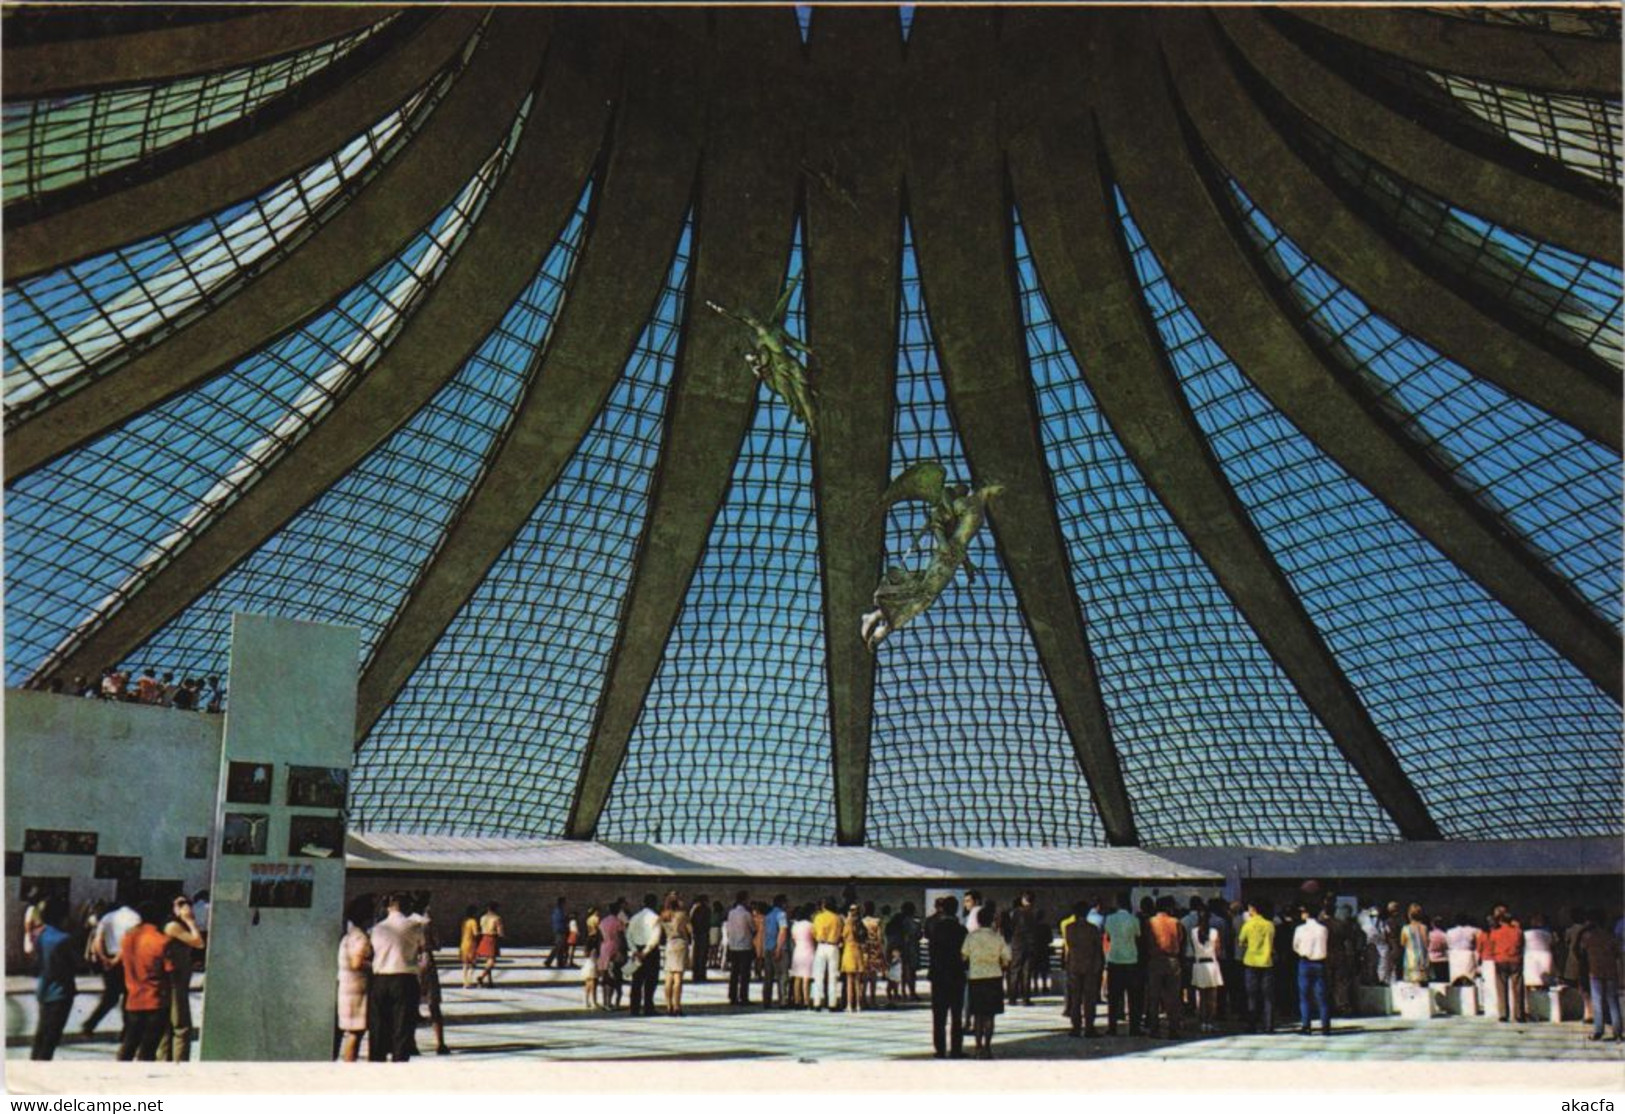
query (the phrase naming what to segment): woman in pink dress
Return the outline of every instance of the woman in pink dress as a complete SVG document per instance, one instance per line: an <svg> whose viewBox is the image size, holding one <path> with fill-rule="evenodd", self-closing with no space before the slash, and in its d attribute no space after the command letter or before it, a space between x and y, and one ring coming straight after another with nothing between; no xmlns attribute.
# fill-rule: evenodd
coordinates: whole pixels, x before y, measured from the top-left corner
<svg viewBox="0 0 1625 1114"><path fill-rule="evenodd" d="M792 950L790 969L792 993L791 1005L805 1008L808 1004L808 993L813 971L813 965L816 946L813 933L812 918L812 907L808 905L800 908L795 915L790 931Z"/></svg>
<svg viewBox="0 0 1625 1114"><path fill-rule="evenodd" d="M361 1038L367 1031L367 1004L372 956L372 951L367 930L372 921L370 903L364 898L352 902L346 912L346 932L338 948L337 993L337 1024L343 1035L340 1050L340 1058L345 1062L357 1062Z"/></svg>

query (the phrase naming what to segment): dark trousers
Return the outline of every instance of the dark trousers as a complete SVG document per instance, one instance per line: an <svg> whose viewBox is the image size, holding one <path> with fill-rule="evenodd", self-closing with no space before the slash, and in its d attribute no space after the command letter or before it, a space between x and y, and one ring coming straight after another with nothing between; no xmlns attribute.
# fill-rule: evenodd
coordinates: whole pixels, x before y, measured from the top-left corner
<svg viewBox="0 0 1625 1114"><path fill-rule="evenodd" d="M1521 962L1496 962L1492 964L1500 1017L1501 1021L1508 1021L1509 1015L1519 1022L1525 1021L1524 1000L1524 988Z"/></svg>
<svg viewBox="0 0 1625 1114"><path fill-rule="evenodd" d="M956 1057L962 1055L963 1046L965 983L963 978L938 978L933 975L930 982L934 1049L939 1053L950 1054Z"/></svg>
<svg viewBox="0 0 1625 1114"><path fill-rule="evenodd" d="M1329 1020L1330 1014L1325 962L1300 959L1297 975L1299 1010L1302 1029L1310 1029L1312 1016L1318 1016L1323 1030L1329 1030Z"/></svg>
<svg viewBox="0 0 1625 1114"><path fill-rule="evenodd" d="M555 933L555 943L544 966L551 967L563 967L567 965L566 956L568 948L568 929Z"/></svg>
<svg viewBox="0 0 1625 1114"><path fill-rule="evenodd" d="M1249 1027L1255 1031L1261 1029L1266 1032L1273 1030L1274 992L1274 968L1248 966L1244 968Z"/></svg>
<svg viewBox="0 0 1625 1114"><path fill-rule="evenodd" d="M123 974L123 967L119 965L102 971L103 993L91 1015L86 1019L82 1031L90 1033L113 1008L121 1006L126 989Z"/></svg>
<svg viewBox="0 0 1625 1114"><path fill-rule="evenodd" d="M415 974L373 975L369 988L368 1011L368 1060L379 1063L391 1057L396 1063L410 1060L415 1044L415 1028L418 1020L419 980Z"/></svg>
<svg viewBox="0 0 1625 1114"><path fill-rule="evenodd" d="M1108 980L1107 991L1109 1028L1115 1032L1120 1019L1126 1016L1131 1033L1138 1033L1144 1006L1144 989L1143 972L1137 964L1107 963Z"/></svg>
<svg viewBox="0 0 1625 1114"><path fill-rule="evenodd" d="M142 1011L124 1010L124 1030L117 1059L121 1061L155 1061L157 1048L164 1032L167 1021L167 1007L156 1010Z"/></svg>
<svg viewBox="0 0 1625 1114"><path fill-rule="evenodd" d="M630 1011L631 1015L654 1015L654 993L660 972L660 951L657 947L650 949L635 969L631 982L631 996Z"/></svg>
<svg viewBox="0 0 1625 1114"><path fill-rule="evenodd" d="M38 1021L31 1052L31 1060L51 1060L63 1034L74 1000L70 997L63 1000L44 1003L40 1003Z"/></svg>
<svg viewBox="0 0 1625 1114"><path fill-rule="evenodd" d="M694 939L691 950L692 981L698 983L708 981L709 952L708 928L694 927Z"/></svg>
<svg viewBox="0 0 1625 1114"><path fill-rule="evenodd" d="M750 986L754 954L753 950L743 950L729 949L727 954L729 974L729 1002L738 1005L748 1005L750 1000Z"/></svg>
<svg viewBox="0 0 1625 1114"><path fill-rule="evenodd" d="M1163 1018L1170 1036L1177 1034L1180 1022L1180 1012L1181 966L1179 957L1152 953L1147 965L1146 1014L1148 1027L1153 1030L1157 1029L1159 1010Z"/></svg>
<svg viewBox="0 0 1625 1114"><path fill-rule="evenodd" d="M1091 1033L1095 1032L1095 1019L1101 992L1102 972L1098 969L1084 973L1066 972L1066 1013L1070 1020L1072 1032L1086 1031Z"/></svg>

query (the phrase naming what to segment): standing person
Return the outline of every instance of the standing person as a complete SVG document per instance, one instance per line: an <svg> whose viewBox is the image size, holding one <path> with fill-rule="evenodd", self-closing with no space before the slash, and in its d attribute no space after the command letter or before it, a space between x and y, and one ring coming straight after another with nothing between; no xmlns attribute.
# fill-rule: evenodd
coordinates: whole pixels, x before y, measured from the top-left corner
<svg viewBox="0 0 1625 1114"><path fill-rule="evenodd" d="M967 935L960 952L967 963L967 1011L970 1016L977 1059L992 1060L991 1046L996 1017L1004 1011L1004 972L1012 963L1011 948L994 926L997 909L996 902L988 901L981 908L980 920L984 926Z"/></svg>
<svg viewBox="0 0 1625 1114"><path fill-rule="evenodd" d="M927 974L930 986L934 1052L935 1058L963 1058L965 964L962 949L968 934L956 915L956 902L950 895L937 899L934 914L925 922L924 933L928 949Z"/></svg>
<svg viewBox="0 0 1625 1114"><path fill-rule="evenodd" d="M65 897L53 893L40 902L39 914L41 926L34 940L34 952L39 972L36 988L38 1019L30 1056L31 1060L51 1060L63 1034L76 993L77 956L72 936L66 929L68 903Z"/></svg>
<svg viewBox="0 0 1625 1114"><path fill-rule="evenodd" d="M720 900L712 900L711 907L710 933L708 942L709 952L707 963L710 968L726 970L726 956L723 944L723 929L726 913Z"/></svg>
<svg viewBox="0 0 1625 1114"><path fill-rule="evenodd" d="M1608 927L1608 919L1602 909L1586 913L1585 926L1578 943L1588 975L1590 994L1594 1012L1593 1029L1587 1040L1598 1041L1603 1039L1605 1025L1612 1023L1615 1042L1625 1040L1625 1026L1622 1026L1620 997L1620 975L1621 949L1619 939Z"/></svg>
<svg viewBox="0 0 1625 1114"><path fill-rule="evenodd" d="M1421 905L1412 902L1407 910L1406 921L1400 932L1399 946L1400 954L1400 972L1402 981L1415 985L1426 985L1431 974L1428 956L1428 930Z"/></svg>
<svg viewBox="0 0 1625 1114"><path fill-rule="evenodd" d="M190 900L182 895L173 898L171 919L165 924L163 931L167 939L165 966L169 984L169 1004L164 1032L159 1044L157 1053L159 1061L181 1063L189 1060L192 1025L190 998L194 959L204 946L203 935L196 922Z"/></svg>
<svg viewBox="0 0 1625 1114"><path fill-rule="evenodd" d="M842 922L840 971L843 978L844 992L843 1003L845 1011L854 1012L862 1009L862 979L864 967L863 950L863 932L860 907L852 904Z"/></svg>
<svg viewBox="0 0 1625 1114"><path fill-rule="evenodd" d="M368 1029L368 1003L372 956L372 948L368 933L373 921L371 903L365 896L351 900L347 908L345 932L338 947L337 981L337 1026L341 1033L339 1057L342 1062L357 1062L361 1041Z"/></svg>
<svg viewBox="0 0 1625 1114"><path fill-rule="evenodd" d="M419 925L422 941L417 960L420 1001L426 1006L435 1042L437 1055L450 1055L450 1050L445 1041L441 986L434 954L440 945L430 911L430 899L426 893L414 901L414 911L408 918Z"/></svg>
<svg viewBox="0 0 1625 1114"><path fill-rule="evenodd" d="M710 956L712 920L711 907L706 894L698 894L689 913L693 937L692 956L692 980L695 984L708 982L708 969Z"/></svg>
<svg viewBox="0 0 1625 1114"><path fill-rule="evenodd" d="M1204 903L1197 911L1196 923L1189 929L1189 949L1192 961L1191 982L1200 1032L1214 1032L1217 1028L1215 1022L1216 1002L1219 991L1224 984L1221 962L1223 952L1221 931L1214 921L1210 906Z"/></svg>
<svg viewBox="0 0 1625 1114"><path fill-rule="evenodd" d="M480 918L479 929L480 933L476 947L476 955L484 965L476 981L476 985L494 987L494 967L501 950L500 942L505 933L505 928L498 902L492 901L487 904L486 911Z"/></svg>
<svg viewBox="0 0 1625 1114"><path fill-rule="evenodd" d="M963 897L962 913L960 917L961 922L968 932L974 931L982 925L981 915L982 897L979 891L973 890L967 890Z"/></svg>
<svg viewBox="0 0 1625 1114"><path fill-rule="evenodd" d="M1501 1023L1507 1023L1513 1019L1522 1024L1526 1019L1524 1014L1522 930L1503 909L1496 913L1491 930L1480 939L1480 954L1482 959L1492 964Z"/></svg>
<svg viewBox="0 0 1625 1114"><path fill-rule="evenodd" d="M35 887L30 887L23 897L24 910L22 929L22 950L25 957L31 958L35 955L37 938L44 928L43 913L44 895Z"/></svg>
<svg viewBox="0 0 1625 1114"><path fill-rule="evenodd" d="M806 1008L811 1004L809 995L817 944L814 938L812 917L813 909L811 905L804 905L797 910L790 927L792 946L790 967L791 989L790 1005L799 1008Z"/></svg>
<svg viewBox="0 0 1625 1114"><path fill-rule="evenodd" d="M1318 1011L1322 1035L1330 1035L1330 1016L1325 973L1326 961L1329 945L1329 931L1313 914L1307 905L1300 910L1301 923L1295 930L1292 943L1293 952L1298 958L1297 982L1300 1017L1300 1034L1311 1033L1311 1017ZM1421 909L1414 907L1419 922Z"/></svg>
<svg viewBox="0 0 1625 1114"><path fill-rule="evenodd" d="M385 899L386 916L374 925L370 934L373 962L368 1001L369 1062L382 1062L389 1058L398 1063L410 1060L413 1051L418 1014L420 989L418 959L423 940L421 923L408 918L404 911L410 900L405 894L395 893Z"/></svg>
<svg viewBox="0 0 1625 1114"><path fill-rule="evenodd" d="M863 962L862 987L866 1009L878 1009L878 983L886 977L887 961L882 919L874 914L874 902L866 902L864 915L860 923L863 929L861 942Z"/></svg>
<svg viewBox="0 0 1625 1114"><path fill-rule="evenodd" d="M918 1002L917 978L919 950L922 929L915 905L909 900L902 904L897 920L900 924L897 934L897 947L899 952L902 996L911 1002Z"/></svg>
<svg viewBox="0 0 1625 1114"><path fill-rule="evenodd" d="M734 905L728 912L723 925L724 944L726 949L729 978L728 1000L731 1005L748 1005L752 962L754 958L754 923L746 891L742 890L737 893Z"/></svg>
<svg viewBox="0 0 1625 1114"><path fill-rule="evenodd" d="M1452 985L1472 985L1476 979L1479 965L1478 960L1480 929L1473 924L1469 915L1461 911L1454 917L1454 926L1447 933L1447 949L1448 971Z"/></svg>
<svg viewBox="0 0 1625 1114"><path fill-rule="evenodd" d="M555 906L551 913L550 923L553 936L552 949L544 965L550 968L555 967L562 968L567 966L566 957L568 946L568 935L569 917L566 907L566 898L561 895L557 897Z"/></svg>
<svg viewBox="0 0 1625 1114"><path fill-rule="evenodd" d="M1429 918L1428 933L1428 952L1429 982L1448 983L1448 938L1445 928L1444 916L1435 913Z"/></svg>
<svg viewBox="0 0 1625 1114"><path fill-rule="evenodd" d="M1590 991L1589 978L1584 966L1584 954L1578 945L1588 926L1588 910L1575 906L1570 911L1570 924L1564 935L1564 958L1562 971L1564 983L1577 989L1581 995L1583 1006L1583 1021L1589 1023L1593 1021L1594 1011Z"/></svg>
<svg viewBox="0 0 1625 1114"><path fill-rule="evenodd" d="M654 988L659 978L660 964L661 922L656 907L659 900L654 893L644 895L642 908L630 919L625 936L631 959L636 964L632 977L630 1015L635 1016L654 1016L653 1000Z"/></svg>
<svg viewBox="0 0 1625 1114"><path fill-rule="evenodd" d="M1087 916L1087 906L1081 901L1076 903L1063 931L1063 966L1066 977L1066 1014L1070 1022L1069 1036L1076 1037L1082 1035L1091 1039L1098 1037L1095 1021L1104 969L1104 938L1102 932Z"/></svg>
<svg viewBox="0 0 1625 1114"><path fill-rule="evenodd" d="M843 931L842 918L835 912L836 898L827 895L822 902L822 908L813 919L813 935L816 947L813 964L811 1005L814 1009L827 1010L835 1008L840 971L840 948Z"/></svg>
<svg viewBox="0 0 1625 1114"><path fill-rule="evenodd" d="M665 943L664 970L664 1002L668 1016L683 1016L682 999L683 977L689 966L689 951L692 940L691 922L679 896L672 894L667 901L665 910L660 917L661 925L660 931Z"/></svg>
<svg viewBox="0 0 1625 1114"><path fill-rule="evenodd" d="M1030 948L1033 941L1035 915L1033 895L1029 890L1021 893L1008 915L1009 933L1008 940L1012 956L1007 991L1007 1001L1013 1005L1018 1002L1031 1007L1032 967Z"/></svg>
<svg viewBox="0 0 1625 1114"><path fill-rule="evenodd" d="M1248 903L1248 916L1237 935L1237 948L1241 950L1247 1001L1249 1032L1273 1032L1274 988L1274 949L1275 926L1270 916L1271 908L1267 901L1255 900Z"/></svg>
<svg viewBox="0 0 1625 1114"><path fill-rule="evenodd" d="M1105 921L1108 1013L1108 1035L1118 1035L1118 1025L1126 1010L1130 1036L1139 1035L1143 1004L1143 984L1139 962L1140 921L1129 909L1130 897L1126 891L1113 898Z"/></svg>
<svg viewBox="0 0 1625 1114"><path fill-rule="evenodd" d="M1163 895L1155 904L1155 912L1148 922L1147 949L1146 1015L1148 1036L1159 1036L1159 1014L1165 1019L1168 1040L1177 1039L1181 1020L1181 990L1182 958L1186 949L1184 927L1176 917L1177 905L1172 895Z"/></svg>
<svg viewBox="0 0 1625 1114"><path fill-rule="evenodd" d="M1537 912L1530 918L1530 927L1524 931L1524 964L1523 975L1526 998L1533 991L1545 991L1551 985L1554 966L1553 933L1548 929L1545 915Z"/></svg>
<svg viewBox="0 0 1625 1114"><path fill-rule="evenodd" d="M790 927L786 895L781 893L775 896L763 922L761 962L762 970L762 1004L764 1008L772 1008L775 988L779 989L780 1006L789 1004L784 984L787 977L787 955L790 938Z"/></svg>
<svg viewBox="0 0 1625 1114"><path fill-rule="evenodd" d="M480 919L478 907L471 904L465 907L459 934L459 958L461 966L463 988L467 989L473 987L477 958L477 950L480 933Z"/></svg>
<svg viewBox="0 0 1625 1114"><path fill-rule="evenodd" d="M599 925L600 943L597 967L599 981L605 1010L619 1009L623 977L621 967L625 957L624 944L625 921L624 900L618 899L609 906L608 913L601 918Z"/></svg>
<svg viewBox="0 0 1625 1114"><path fill-rule="evenodd" d="M128 930L121 942L119 958L125 980L124 1029L117 1058L121 1061L154 1061L167 1022L169 985L165 970L165 959L169 938L156 926L163 916L162 904L147 900L137 907L141 922Z"/></svg>
<svg viewBox="0 0 1625 1114"><path fill-rule="evenodd" d="M103 982L103 993L98 1003L81 1028L82 1035L90 1036L102 1019L115 1007L123 1004L127 990L120 957L124 938L129 931L141 923L141 915L128 905L121 905L111 912L102 914L90 942L92 958L101 971Z"/></svg>

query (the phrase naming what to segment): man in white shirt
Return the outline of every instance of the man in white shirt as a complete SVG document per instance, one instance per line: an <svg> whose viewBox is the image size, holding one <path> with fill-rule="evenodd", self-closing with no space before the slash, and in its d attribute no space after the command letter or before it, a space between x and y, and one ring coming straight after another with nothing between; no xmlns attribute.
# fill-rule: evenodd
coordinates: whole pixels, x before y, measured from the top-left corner
<svg viewBox="0 0 1625 1114"><path fill-rule="evenodd" d="M963 912L962 921L968 933L976 931L981 925L982 898L979 891L970 890L965 893L963 900Z"/></svg>
<svg viewBox="0 0 1625 1114"><path fill-rule="evenodd" d="M128 905L121 905L116 909L102 915L91 939L91 955L101 970L104 986L102 997L81 1028L83 1035L90 1035L103 1018L116 1006L121 1006L126 990L124 971L120 958L123 939L130 930L141 923L140 914Z"/></svg>
<svg viewBox="0 0 1625 1114"><path fill-rule="evenodd" d="M1292 943L1293 951L1298 957L1298 993L1301 1021L1300 1034L1311 1033L1311 998L1319 1015L1322 1035L1330 1033L1330 1015L1326 981L1326 963L1329 941L1329 929L1315 917L1313 909L1306 906L1300 908L1301 923L1295 930Z"/></svg>
<svg viewBox="0 0 1625 1114"><path fill-rule="evenodd" d="M754 920L748 904L747 891L738 891L734 905L729 911L724 922L723 931L729 974L729 1003L735 1005L749 1005L751 970L754 957Z"/></svg>
<svg viewBox="0 0 1625 1114"><path fill-rule="evenodd" d="M630 920L626 929L625 938L632 961L636 964L631 983L630 1015L654 1015L653 997L660 970L660 947L662 931L657 909L658 899L654 893L644 895L642 908Z"/></svg>
<svg viewBox="0 0 1625 1114"><path fill-rule="evenodd" d="M372 928L370 938L373 954L368 1004L369 1061L405 1062L412 1056L419 1003L418 956L423 944L423 922L407 917L403 911L409 900L404 894L394 893L386 898L387 915Z"/></svg>

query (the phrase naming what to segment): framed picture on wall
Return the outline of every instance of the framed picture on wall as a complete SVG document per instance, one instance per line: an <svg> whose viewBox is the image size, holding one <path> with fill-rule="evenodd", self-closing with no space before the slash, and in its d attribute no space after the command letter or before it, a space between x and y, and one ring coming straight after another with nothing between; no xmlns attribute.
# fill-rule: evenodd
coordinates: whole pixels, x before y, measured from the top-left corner
<svg viewBox="0 0 1625 1114"><path fill-rule="evenodd" d="M344 839L344 823L341 818L332 816L296 815L290 818L288 854L295 857L333 858L342 855Z"/></svg>
<svg viewBox="0 0 1625 1114"><path fill-rule="evenodd" d="M267 804L271 802L273 767L270 763L240 762L234 761L229 764L226 789L226 799L227 803Z"/></svg>
<svg viewBox="0 0 1625 1114"><path fill-rule="evenodd" d="M184 857L188 859L208 859L208 838L201 836L190 836L185 838Z"/></svg>
<svg viewBox="0 0 1625 1114"><path fill-rule="evenodd" d="M267 837L270 818L268 814L227 812L225 816L220 853L227 855L262 855L266 853Z"/></svg>
<svg viewBox="0 0 1625 1114"><path fill-rule="evenodd" d="M107 879L121 881L137 881L141 876L142 858L135 856L113 856L97 855L94 861L93 877L97 879Z"/></svg>
<svg viewBox="0 0 1625 1114"><path fill-rule="evenodd" d="M250 882L249 905L256 908L307 908L311 907L314 884L314 867L308 864L276 863L250 863Z"/></svg>
<svg viewBox="0 0 1625 1114"><path fill-rule="evenodd" d="M286 804L298 807L342 809L346 807L349 772L347 768L336 768L301 766L291 766L289 769Z"/></svg>
<svg viewBox="0 0 1625 1114"><path fill-rule="evenodd" d="M81 855L96 855L98 843L98 832L39 829L25 829L24 852Z"/></svg>

